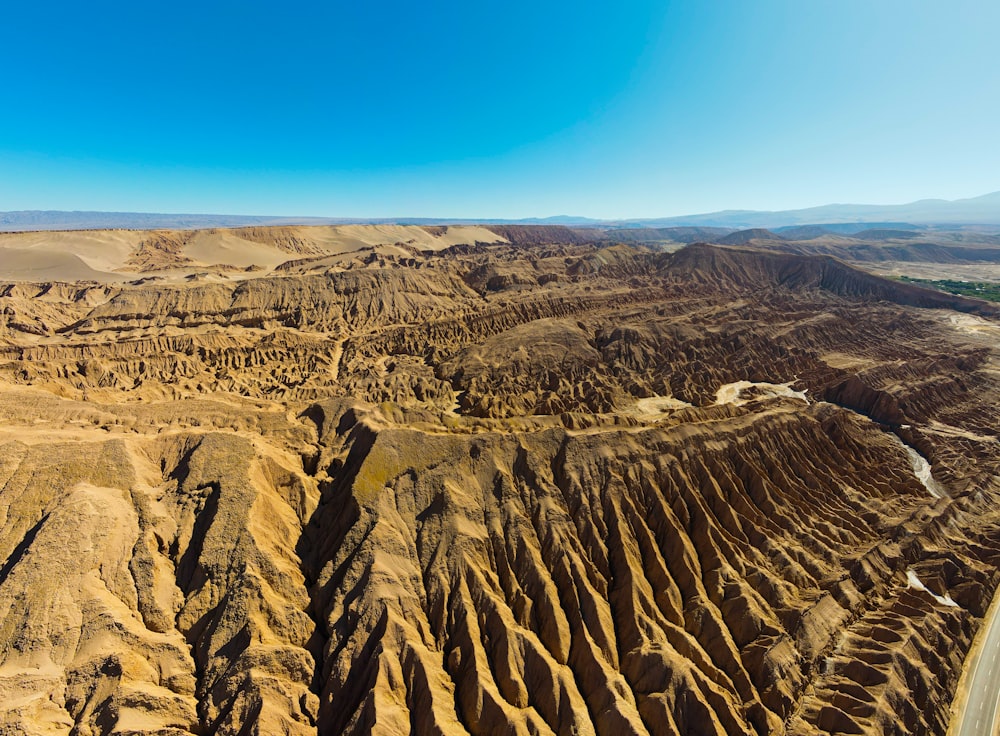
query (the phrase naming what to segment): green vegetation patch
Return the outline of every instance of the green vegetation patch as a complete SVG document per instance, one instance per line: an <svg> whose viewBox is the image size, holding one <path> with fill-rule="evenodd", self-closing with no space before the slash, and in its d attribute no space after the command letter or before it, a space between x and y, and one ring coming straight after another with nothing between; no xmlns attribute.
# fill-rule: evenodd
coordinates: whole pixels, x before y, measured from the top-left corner
<svg viewBox="0 0 1000 736"><path fill-rule="evenodd" d="M951 294L977 298L993 302L1000 302L1000 283L986 282L978 282L946 279L940 280L920 279L901 275L900 280L909 283L918 284Z"/></svg>

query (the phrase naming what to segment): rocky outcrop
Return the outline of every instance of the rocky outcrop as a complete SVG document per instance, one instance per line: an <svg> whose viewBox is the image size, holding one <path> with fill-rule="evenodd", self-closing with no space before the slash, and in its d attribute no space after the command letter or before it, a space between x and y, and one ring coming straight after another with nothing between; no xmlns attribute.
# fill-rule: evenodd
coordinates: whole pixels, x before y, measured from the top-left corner
<svg viewBox="0 0 1000 736"><path fill-rule="evenodd" d="M593 241L588 233L579 233L569 227L558 225L489 225L488 229L510 243L523 246L547 244L581 244Z"/></svg>
<svg viewBox="0 0 1000 736"><path fill-rule="evenodd" d="M317 700L308 687L314 663L306 647L312 632L306 591L293 543L316 502L315 482L285 465L278 454L261 452L250 439L229 434L177 434L160 440L111 439L101 442L28 445L11 440L0 447L4 483L0 506L5 522L0 534L6 563L0 576L0 635L6 643L0 659L0 690L5 694L0 720L9 732L96 733L151 731L177 733L314 733Z"/></svg>
<svg viewBox="0 0 1000 736"><path fill-rule="evenodd" d="M174 268L183 267L191 263L191 259L184 254L184 248L191 239L195 231L153 231L139 243L137 250L124 264L123 270L134 272L152 272Z"/></svg>

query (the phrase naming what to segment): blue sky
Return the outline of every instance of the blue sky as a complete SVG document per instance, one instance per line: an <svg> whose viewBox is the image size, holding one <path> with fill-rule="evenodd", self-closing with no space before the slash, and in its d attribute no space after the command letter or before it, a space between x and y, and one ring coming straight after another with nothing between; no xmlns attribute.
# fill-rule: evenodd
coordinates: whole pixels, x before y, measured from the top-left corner
<svg viewBox="0 0 1000 736"><path fill-rule="evenodd" d="M917 0L715 0L703 2L464 2L382 3L218 1L44 2L7 4L0 67L0 210L57 209L335 216L527 217L566 214L606 217L666 216L730 208L781 209L837 202L897 203L927 197L960 198L1000 190L1000 4L993 0L936 2Z"/></svg>

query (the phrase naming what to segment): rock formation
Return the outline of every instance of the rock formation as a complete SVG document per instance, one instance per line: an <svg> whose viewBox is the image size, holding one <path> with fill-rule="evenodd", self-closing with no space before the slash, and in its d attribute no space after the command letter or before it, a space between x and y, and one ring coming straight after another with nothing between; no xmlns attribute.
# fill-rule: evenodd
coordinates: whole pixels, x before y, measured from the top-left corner
<svg viewBox="0 0 1000 736"><path fill-rule="evenodd" d="M10 283L0 288L0 730L13 734L699 734L944 733L963 659L1000 580L1000 441L1000 320L995 306L875 278L831 258L695 245L670 254L633 246L557 242L560 228L504 229L504 243L425 249L414 243L331 255L291 229L247 228L238 237L286 252L285 267L216 281L138 279L124 283ZM203 232L176 239L155 235L132 246L137 259L188 258ZM912 472L906 444L928 460L946 496L936 498Z"/></svg>

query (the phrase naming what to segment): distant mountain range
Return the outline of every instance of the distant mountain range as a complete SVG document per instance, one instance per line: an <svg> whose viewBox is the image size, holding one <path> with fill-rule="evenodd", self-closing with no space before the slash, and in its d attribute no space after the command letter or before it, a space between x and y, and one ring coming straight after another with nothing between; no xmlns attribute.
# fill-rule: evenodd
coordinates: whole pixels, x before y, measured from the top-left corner
<svg viewBox="0 0 1000 736"><path fill-rule="evenodd" d="M91 229L184 229L226 228L258 226L373 224L427 225L445 225L512 224L535 225L600 226L605 222L582 217L560 216L546 218L504 219L408 218L349 218L199 214L144 213L86 211L27 210L0 212L0 231L86 230Z"/></svg>
<svg viewBox="0 0 1000 736"><path fill-rule="evenodd" d="M224 228L262 225L311 224L326 224L356 222L351 220L334 221L328 218L298 217L279 217L231 215L139 213L119 212L30 210L22 211L0 212L0 231L111 229L177 229Z"/></svg>
<svg viewBox="0 0 1000 736"><path fill-rule="evenodd" d="M0 231L102 229L172 229L287 225L386 224L442 225L447 224L499 224L558 225L615 229L622 228L655 228L689 226L741 229L762 228L775 229L818 224L832 230L856 224L891 226L898 229L913 225L1000 225L1000 191L973 198L955 200L927 199L900 205L832 204L797 210L771 211L736 210L663 218L616 220L603 220L563 215L545 218L508 219L382 218L375 219L229 215L102 212L26 211L0 212Z"/></svg>
<svg viewBox="0 0 1000 736"><path fill-rule="evenodd" d="M1000 224L1000 191L977 197L957 200L927 199L900 205L833 204L803 209L768 212L764 211L734 210L645 221L650 226L698 225L744 229L755 228L776 228L821 223L830 225L841 223L892 223L896 226L906 223L928 225L982 224L987 225Z"/></svg>

